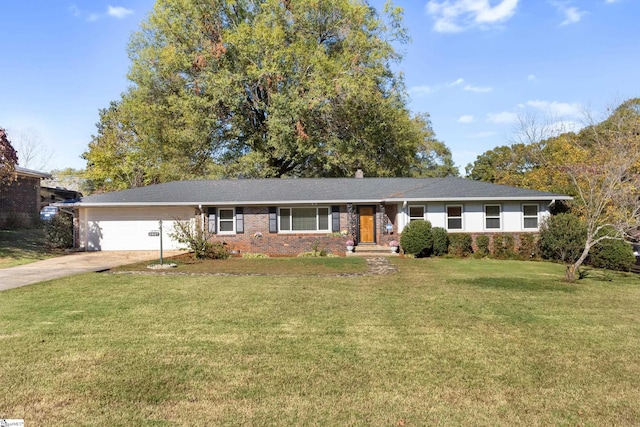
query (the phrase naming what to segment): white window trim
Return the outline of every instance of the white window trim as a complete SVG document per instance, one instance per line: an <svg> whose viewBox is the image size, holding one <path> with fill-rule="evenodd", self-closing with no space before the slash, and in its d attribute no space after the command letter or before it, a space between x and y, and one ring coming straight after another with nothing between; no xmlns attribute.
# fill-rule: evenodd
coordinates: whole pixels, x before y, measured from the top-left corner
<svg viewBox="0 0 640 427"><path fill-rule="evenodd" d="M452 231L463 231L465 226L464 221L464 205L460 204L448 204L450 205L445 205L445 224L447 231L451 230ZM449 228L449 219L448 208L451 207L460 207L460 217L450 217L454 219L460 218L461 222L461 227L459 228Z"/></svg>
<svg viewBox="0 0 640 427"><path fill-rule="evenodd" d="M236 234L236 213L235 208L217 208L217 219L216 217L217 225L217 234L221 234L226 235ZM222 231L221 226L221 222L229 222L230 220L232 223L232 231ZM231 220L227 219L222 219L221 211L228 211L232 211L232 216Z"/></svg>
<svg viewBox="0 0 640 427"><path fill-rule="evenodd" d="M541 220L540 215L540 208L539 204L535 203L523 203L522 206L522 229L525 230L539 230ZM535 228L531 227L525 227L525 219L528 218L532 218L535 216L531 215L525 215L525 206L534 206L536 209L536 213L537 225Z"/></svg>
<svg viewBox="0 0 640 427"><path fill-rule="evenodd" d="M484 230L487 231L501 231L503 228L503 212L502 205L500 204L485 204L483 208L483 222ZM495 206L499 207L500 211L498 216L491 216L487 217L486 208L490 206ZM488 228L487 225L487 219L489 218L498 218L500 222L500 226L496 228Z"/></svg>
<svg viewBox="0 0 640 427"><path fill-rule="evenodd" d="M426 218L426 214L427 210L425 205L412 204L408 206L407 211L407 215L409 223L413 220L425 220ZM422 208L422 216L420 217L412 217L411 214L411 208Z"/></svg>
<svg viewBox="0 0 640 427"><path fill-rule="evenodd" d="M278 225L278 234L325 234L331 232L332 222L332 212L330 206L283 206L278 208L278 219L277 217ZM289 209L291 213L290 219L294 218L292 216L293 210L297 208L314 208L316 211L316 230L282 230L281 219L281 209ZM318 210L320 209L327 209L328 214L327 221L327 229L319 230L319 217ZM292 224L289 224L289 228L292 228Z"/></svg>

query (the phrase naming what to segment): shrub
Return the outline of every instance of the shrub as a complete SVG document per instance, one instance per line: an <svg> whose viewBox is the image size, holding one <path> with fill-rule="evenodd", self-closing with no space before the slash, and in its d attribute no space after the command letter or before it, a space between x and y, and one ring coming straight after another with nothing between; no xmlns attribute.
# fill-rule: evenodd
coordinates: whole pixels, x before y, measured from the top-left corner
<svg viewBox="0 0 640 427"><path fill-rule="evenodd" d="M67 249L73 247L73 220L71 216L65 213L60 213L44 224L45 240L47 246L52 249Z"/></svg>
<svg viewBox="0 0 640 427"><path fill-rule="evenodd" d="M635 262L635 258L632 246L628 243L624 241L615 239L607 239L601 241L591 249L589 259L591 265L598 268L603 268L611 270L628 271Z"/></svg>
<svg viewBox="0 0 640 427"><path fill-rule="evenodd" d="M429 221L421 220L416 220L409 223L403 230L400 240L401 245L405 253L406 253L420 257L425 256L429 256L433 250L433 240L431 223Z"/></svg>
<svg viewBox="0 0 640 427"><path fill-rule="evenodd" d="M480 235L476 237L476 246L477 248L475 253L479 255L480 256L488 256L490 253L490 240L489 236L485 235Z"/></svg>
<svg viewBox="0 0 640 427"><path fill-rule="evenodd" d="M191 221L175 220L174 227L172 232L168 233L171 238L184 245L193 253L193 257L197 259L224 259L229 258L230 252L225 243L219 242L212 242L210 239L214 234L204 228L199 220Z"/></svg>
<svg viewBox="0 0 640 427"><path fill-rule="evenodd" d="M431 231L433 239L433 255L438 256L446 255L448 252L449 240L447 231L441 227L433 227Z"/></svg>
<svg viewBox="0 0 640 427"><path fill-rule="evenodd" d="M262 253L243 253L242 256L242 258L249 259L261 259L268 258L270 257L266 254Z"/></svg>
<svg viewBox="0 0 640 427"><path fill-rule="evenodd" d="M497 234L493 236L493 256L500 259L515 258L517 255L515 251L515 243L513 235L509 234Z"/></svg>
<svg viewBox="0 0 640 427"><path fill-rule="evenodd" d="M520 257L524 259L530 259L538 257L538 244L537 239L535 234L522 234L519 236L520 240L520 244L518 250Z"/></svg>
<svg viewBox="0 0 640 427"><path fill-rule="evenodd" d="M449 253L456 256L463 257L473 253L473 240L470 234L464 233L454 233L449 236Z"/></svg>
<svg viewBox="0 0 640 427"><path fill-rule="evenodd" d="M549 217L542 225L540 231L540 248L542 257L546 259L561 261L570 264L575 262L580 256L584 248L587 233L586 226L577 216L567 213L561 213Z"/></svg>

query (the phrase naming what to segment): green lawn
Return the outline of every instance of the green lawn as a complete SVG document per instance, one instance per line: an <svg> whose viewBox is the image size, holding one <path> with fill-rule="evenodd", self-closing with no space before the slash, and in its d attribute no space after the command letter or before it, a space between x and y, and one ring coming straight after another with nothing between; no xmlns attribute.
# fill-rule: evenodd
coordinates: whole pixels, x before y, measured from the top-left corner
<svg viewBox="0 0 640 427"><path fill-rule="evenodd" d="M46 248L44 232L42 228L28 228L30 229L0 230L0 268L5 268L28 263L56 256Z"/></svg>
<svg viewBox="0 0 640 427"><path fill-rule="evenodd" d="M511 261L395 258L400 271L392 275L353 277L317 276L190 276L156 276L121 274L88 274L0 292L0 385L0 418L24 418L26 425L170 426L221 425L423 426L428 425L639 425L640 417L640 280L634 275L594 273L574 286L562 282L563 266L548 263Z"/></svg>

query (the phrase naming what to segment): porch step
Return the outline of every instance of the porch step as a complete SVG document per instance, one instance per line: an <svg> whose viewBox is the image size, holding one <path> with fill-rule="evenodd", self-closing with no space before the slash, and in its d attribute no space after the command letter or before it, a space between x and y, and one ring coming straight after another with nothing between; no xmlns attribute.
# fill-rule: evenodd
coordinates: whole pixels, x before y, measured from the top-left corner
<svg viewBox="0 0 640 427"><path fill-rule="evenodd" d="M390 246L360 244L362 245L356 246L353 252L346 252L347 256L369 257L386 256L398 256L398 253L392 253Z"/></svg>

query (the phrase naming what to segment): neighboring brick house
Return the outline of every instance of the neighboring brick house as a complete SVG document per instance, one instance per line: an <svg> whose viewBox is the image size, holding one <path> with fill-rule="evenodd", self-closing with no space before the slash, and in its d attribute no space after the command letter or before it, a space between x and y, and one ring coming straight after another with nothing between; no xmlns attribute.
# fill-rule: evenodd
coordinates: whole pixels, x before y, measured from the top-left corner
<svg viewBox="0 0 640 427"><path fill-rule="evenodd" d="M84 197L78 201L55 204L74 210L76 218L78 246L87 250L146 250L159 248L160 220L164 248L173 249L181 247L170 235L175 220L190 220L205 224L214 235L213 240L224 242L239 252L264 253L271 255L294 255L317 248L337 254L345 254L345 241L352 239L359 245L388 245L391 240L397 240L405 225L416 219L429 220L433 226L443 227L450 233L537 233L542 220L549 215L549 208L555 201L572 199L565 195L498 185L459 178L360 178L270 179L179 181Z"/></svg>
<svg viewBox="0 0 640 427"><path fill-rule="evenodd" d="M40 188L42 179L51 178L49 174L23 168L16 167L17 179L8 184L4 185L0 188L0 227L6 227L27 226L35 224L39 219L39 212L41 207Z"/></svg>

